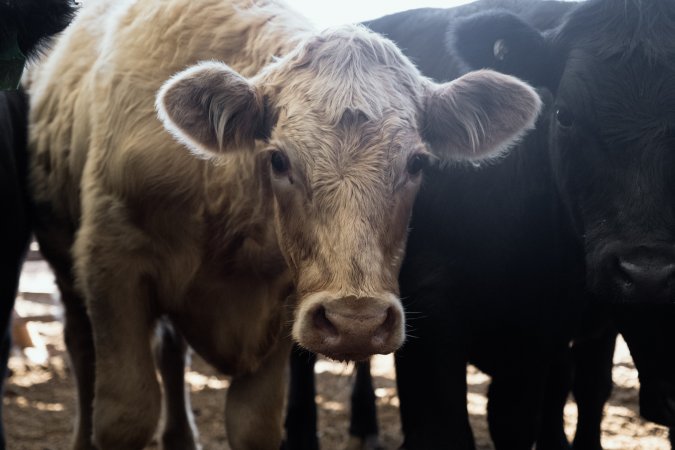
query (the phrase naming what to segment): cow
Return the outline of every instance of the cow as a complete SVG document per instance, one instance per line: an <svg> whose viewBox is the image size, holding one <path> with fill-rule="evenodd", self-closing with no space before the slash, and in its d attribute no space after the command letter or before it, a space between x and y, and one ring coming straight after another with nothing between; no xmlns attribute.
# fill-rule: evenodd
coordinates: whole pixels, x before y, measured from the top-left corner
<svg viewBox="0 0 675 450"><path fill-rule="evenodd" d="M25 94L17 89L26 58L35 58L46 44L49 37L61 31L68 23L74 11L74 5L68 0L25 0L21 1L7 1L0 3L0 208L2 215L0 222L0 394L6 377L8 357L11 345L10 328L11 314L17 291L20 271L28 246L30 231L30 223L26 198L27 160L26 151L28 106ZM0 413L0 448L5 449L4 432Z"/></svg>
<svg viewBox="0 0 675 450"><path fill-rule="evenodd" d="M444 57L454 62L438 80L451 79L472 68L491 68L520 77L541 88L547 105L534 131L501 162L478 169L430 169L414 208L406 256L399 281L405 309L421 316L411 323L413 338L395 354L405 448L473 448L473 440L467 418L465 364L470 360L493 377L489 392L488 417L495 448L528 449L537 441L537 448L567 448L561 413L570 381L565 366L567 341L578 334L589 309L605 303L631 349L642 382L642 414L672 427L675 360L663 356L672 353L674 236L673 184L667 179L675 164L672 143L674 91L671 40L675 7L672 2L627 0L618 9L615 1L591 0L585 3L553 6L570 10L563 16L548 18L552 27L543 32L536 25L525 13L550 7L550 2L504 1L502 10L494 10L495 2L477 2L469 7L481 11L448 25L454 13L440 10L420 10L382 18L367 25L393 39L424 73L432 73ZM599 432L575 438L575 448L600 448ZM604 388L575 391L594 407ZM441 41L445 46L445 56L439 56L437 47L420 43ZM594 381L606 386L607 382L600 377Z"/></svg>
<svg viewBox="0 0 675 450"><path fill-rule="evenodd" d="M53 266L67 311L65 336L78 384L79 417L74 447L102 449L141 449L154 433L160 410L160 387L154 371L158 367L165 388L174 392L182 386L183 361L175 371L182 338L209 363L232 377L226 408L226 430L231 448L279 448L285 367L292 339L308 349L343 361L396 350L404 340L404 322L397 282L412 204L428 159L480 161L501 156L535 121L541 102L531 87L515 78L490 71L475 71L453 82L438 84L422 76L393 43L361 27L349 26L317 32L300 16L277 0L135 1L92 0L86 3L46 60L32 70L26 83L30 94L30 176L35 215L35 232L47 261ZM161 438L165 448L197 448L186 412L177 420L168 420ZM149 340L159 320L172 326L163 341L179 351L161 350L155 365ZM166 408L185 409L184 400L168 394Z"/></svg>

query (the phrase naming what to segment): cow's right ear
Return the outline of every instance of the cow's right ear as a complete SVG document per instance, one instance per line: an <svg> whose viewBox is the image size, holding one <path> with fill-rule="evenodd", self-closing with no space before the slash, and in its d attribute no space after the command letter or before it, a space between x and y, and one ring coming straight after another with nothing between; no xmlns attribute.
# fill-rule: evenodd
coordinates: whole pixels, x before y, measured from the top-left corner
<svg viewBox="0 0 675 450"><path fill-rule="evenodd" d="M514 14L506 11L497 10L468 16L449 28L446 35L446 47L449 52L457 56L472 70L488 68L520 78L536 86L543 86L553 89L555 81L554 70L550 63L554 60L551 47L544 35Z"/></svg>
<svg viewBox="0 0 675 450"><path fill-rule="evenodd" d="M469 73L453 81L439 85L433 84L429 90L424 107L423 120L421 125L422 135L434 154L445 160L471 160L475 161L499 156L512 146L529 130L533 128L542 106L541 100L532 87L514 77L489 70L482 70Z"/></svg>
<svg viewBox="0 0 675 450"><path fill-rule="evenodd" d="M175 75L162 86L157 95L156 104L158 115L167 130L198 155L208 157L215 153L221 153L243 147L251 147L256 139L267 139L271 131L271 125L265 99L258 89L247 80L225 64L216 62L202 62Z"/></svg>

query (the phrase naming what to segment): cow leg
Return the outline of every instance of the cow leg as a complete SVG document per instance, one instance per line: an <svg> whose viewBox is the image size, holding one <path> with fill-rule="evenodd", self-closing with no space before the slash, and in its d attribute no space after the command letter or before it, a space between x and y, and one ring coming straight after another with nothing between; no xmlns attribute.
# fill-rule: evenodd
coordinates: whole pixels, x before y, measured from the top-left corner
<svg viewBox="0 0 675 450"><path fill-rule="evenodd" d="M94 442L100 450L126 449L133 450L145 448L157 427L161 407L160 387L156 377L150 339L154 324L147 308L146 298L138 292L144 290L139 281L134 282L132 277L128 277L128 286L120 280L108 285L115 288L115 294L103 289L91 290L98 293L88 304L92 321L96 358L93 428Z"/></svg>
<svg viewBox="0 0 675 450"><path fill-rule="evenodd" d="M144 448L151 439L159 418L161 401L159 384L155 374L155 369L150 342L153 323L148 311L143 308L144 298L137 292L143 288L131 279L127 287L120 282L112 284L117 288L114 295L101 289L88 305L92 320L96 358L96 367L93 427L94 442L100 450L127 449L132 450Z"/></svg>
<svg viewBox="0 0 675 450"><path fill-rule="evenodd" d="M96 358L95 375L95 393L93 407L93 440L99 450L135 450L144 448L151 439L158 423L161 404L160 386L156 375L151 340L155 327L156 315L153 305L158 305L151 276L152 268L145 256L151 251L144 246L144 236L132 226L124 222L117 203L112 203L85 217L75 243L76 269L86 295L87 307L91 320ZM97 221L88 225L87 219ZM128 251L125 245L133 246Z"/></svg>
<svg viewBox="0 0 675 450"><path fill-rule="evenodd" d="M496 450L530 450L534 445L541 416L542 399L544 390L544 377L527 361L518 360L512 362L508 373L495 374L490 385L488 395L488 421L491 436ZM544 365L544 370L548 369Z"/></svg>
<svg viewBox="0 0 675 450"><path fill-rule="evenodd" d="M0 272L0 396L4 391L4 384L7 373L7 366L11 345L10 323L19 279L19 272L23 258L21 257L15 259L13 263L14 267L10 264L4 271ZM4 430L2 424L2 405L0 405L0 448L5 449L4 438Z"/></svg>
<svg viewBox="0 0 675 450"><path fill-rule="evenodd" d="M279 450L282 440L282 419L284 398L286 383L286 368L291 348L290 338L279 341L255 372L234 377L228 390L225 416L228 439L230 446L233 450Z"/></svg>
<svg viewBox="0 0 675 450"><path fill-rule="evenodd" d="M351 396L351 413L349 430L351 438L349 448L355 450L359 449L370 450L380 448L378 437L378 430L376 401L370 368L370 361L356 362L356 375Z"/></svg>
<svg viewBox="0 0 675 450"><path fill-rule="evenodd" d="M639 375L640 385L640 413L646 419L668 427L675 427L675 360L672 356L675 352L675 309L667 305L663 307L653 307L628 308L620 313L618 319L618 327L627 344Z"/></svg>
<svg viewBox="0 0 675 450"><path fill-rule="evenodd" d="M409 340L395 355L396 370L402 429L404 436L403 447L407 450L449 449L458 450L473 450L475 446L469 422L467 407L466 361L460 352L441 342L435 345L433 341L424 342L434 335L433 327L420 323L425 319L419 319L416 328L417 338ZM447 334L447 330L435 333L436 337Z"/></svg>
<svg viewBox="0 0 675 450"><path fill-rule="evenodd" d="M24 204L22 200L23 194L21 177L14 154L14 146L19 149L20 136L14 134L19 132L17 123L14 130L10 129L14 123L10 119L15 111L18 117L19 111L25 112L24 95L7 94L0 97L0 111L3 116L3 123L0 129L0 204L2 211L0 221L0 397L3 393L11 342L10 323L18 286L22 264L29 244L30 228ZM2 425L2 407L0 403L0 448L4 448L4 431ZM23 105L16 112L13 105ZM16 99L19 103L15 104L12 99Z"/></svg>
<svg viewBox="0 0 675 450"><path fill-rule="evenodd" d="M284 446L284 450L319 450L319 443L317 433L317 415L314 365L316 361L316 355L294 345L290 355L290 376L287 409L285 423L286 436Z"/></svg>
<svg viewBox="0 0 675 450"><path fill-rule="evenodd" d="M83 300L74 291L70 283L64 282L62 278L57 275L57 283L60 289L65 310L64 338L74 375L77 389L77 413L72 445L74 450L88 450L93 449L92 438L92 424L95 375L95 358L93 338L91 324Z"/></svg>
<svg viewBox="0 0 675 450"><path fill-rule="evenodd" d="M564 430L564 409L572 385L572 365L571 354L566 344L560 351L560 355L551 366L546 383L546 388L542 406L542 414L536 446L536 450L569 450L571 447Z"/></svg>
<svg viewBox="0 0 675 450"><path fill-rule="evenodd" d="M7 375L7 366L11 345L10 323L18 285L23 259L28 242L27 233L22 237L24 249L17 252L0 252L0 291L0 397L4 391L4 382ZM2 406L0 403L0 448L5 449L4 438L4 432L2 424ZM19 244L22 242L10 242L20 237L15 235L4 235L0 237L6 240L10 240L9 245L2 245L5 248Z"/></svg>
<svg viewBox="0 0 675 450"><path fill-rule="evenodd" d="M593 337L576 342L572 349L575 370L573 392L578 408L578 416L577 425L573 448L577 450L602 450L601 441L601 425L604 407L611 393L613 385L612 374L613 358L617 334L613 328L608 328L602 335Z"/></svg>
<svg viewBox="0 0 675 450"><path fill-rule="evenodd" d="M155 345L155 357L162 380L163 392L163 424L161 434L161 444L163 450L194 450L200 448L197 442L197 431L191 409L189 393L185 383L185 369L189 364L189 356L187 344L181 335L167 319L160 321L158 328L158 338Z"/></svg>

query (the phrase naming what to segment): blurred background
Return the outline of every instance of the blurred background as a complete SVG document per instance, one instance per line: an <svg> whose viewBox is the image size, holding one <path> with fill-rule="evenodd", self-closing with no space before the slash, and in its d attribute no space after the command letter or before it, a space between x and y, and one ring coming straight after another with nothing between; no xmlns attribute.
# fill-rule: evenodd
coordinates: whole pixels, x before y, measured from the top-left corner
<svg viewBox="0 0 675 450"><path fill-rule="evenodd" d="M446 8L468 3L472 0L422 0L418 1L400 0L343 0L336 2L309 0L286 0L290 5L310 19L317 27L321 28L348 23L360 22L380 17L392 13L415 8L429 7Z"/></svg>

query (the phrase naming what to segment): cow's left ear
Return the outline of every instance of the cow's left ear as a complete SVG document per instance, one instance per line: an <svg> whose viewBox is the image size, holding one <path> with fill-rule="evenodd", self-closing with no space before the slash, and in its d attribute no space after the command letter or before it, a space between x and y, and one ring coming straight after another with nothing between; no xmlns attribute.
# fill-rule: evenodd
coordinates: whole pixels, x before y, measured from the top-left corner
<svg viewBox="0 0 675 450"><path fill-rule="evenodd" d="M448 52L457 56L472 70L488 68L520 78L534 85L554 89L556 68L550 64L554 60L552 47L544 35L514 14L506 11L491 11L466 17L449 28L446 34L446 48Z"/></svg>
<svg viewBox="0 0 675 450"><path fill-rule="evenodd" d="M518 141L526 131L533 128L542 105L541 101L534 89L527 84L511 76L488 70L482 70L469 73L453 81L439 85L433 84L425 101L423 119L421 126L423 137L436 155L443 159L456 160L479 160L499 156Z"/></svg>
<svg viewBox="0 0 675 450"><path fill-rule="evenodd" d="M159 118L167 129L180 141L188 146L195 153L205 157L241 148L250 148L256 139L268 139L272 125L268 119L267 102L257 87L225 64L216 62L202 62L175 75L164 84L157 94L156 103Z"/></svg>

